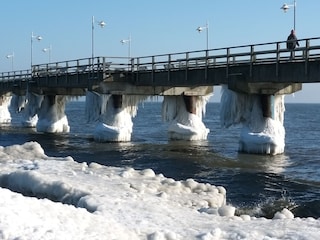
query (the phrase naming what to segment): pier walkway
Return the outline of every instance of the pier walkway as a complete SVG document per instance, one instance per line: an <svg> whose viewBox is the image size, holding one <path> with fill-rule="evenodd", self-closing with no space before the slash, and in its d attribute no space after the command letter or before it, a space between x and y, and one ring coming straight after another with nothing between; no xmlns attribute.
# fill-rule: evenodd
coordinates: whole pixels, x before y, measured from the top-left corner
<svg viewBox="0 0 320 240"><path fill-rule="evenodd" d="M320 38L299 39L300 47L294 50L295 58L290 60L290 53L286 48L286 41L275 42L187 52L129 58L111 57L102 57L88 58L34 65L32 69L0 73L0 95L10 92L20 95L25 94L26 90L44 94L69 95L84 95L86 90L94 90L101 91L98 84L103 83L111 85L108 89L109 93L117 92L123 94L143 94L160 95L169 88L176 87L189 87L212 86L224 84L228 84L230 88L242 92L266 94L274 94L290 86L298 91L300 87L294 84L320 82Z"/></svg>

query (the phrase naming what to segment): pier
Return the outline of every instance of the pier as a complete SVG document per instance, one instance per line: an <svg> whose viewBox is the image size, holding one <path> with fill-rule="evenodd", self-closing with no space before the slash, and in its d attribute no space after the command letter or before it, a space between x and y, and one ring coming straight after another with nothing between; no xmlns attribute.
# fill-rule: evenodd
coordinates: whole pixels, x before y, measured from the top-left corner
<svg viewBox="0 0 320 240"><path fill-rule="evenodd" d="M283 124L283 113L277 113L283 104L280 96L302 90L302 84L320 82L320 38L299 39L300 47L294 49L295 55L294 59L290 58L290 52L286 47L285 41L211 49L206 50L128 58L118 57L96 57L33 65L27 70L6 72L0 73L0 93L2 97L1 105L5 107L5 98L16 97L25 97L24 104L33 103L29 108L29 120L35 121L29 125L37 128L38 131L51 132L61 132L68 131L68 124L64 112L65 96L85 96L90 99L90 104L100 104L100 108L106 110L96 114L100 115L101 125L97 127L96 140L101 141L130 141L132 128L131 118L135 116L137 109L132 107L151 96L164 96L164 107L171 110L171 116L163 117L174 124L169 130L170 139L199 140L205 139L210 131L202 123L202 110L199 106L205 104L214 90L214 86L223 85L230 96L237 100L245 105L246 111L258 104L261 120L271 119ZM284 144L266 142L255 148L244 139L240 140L240 151L268 154L276 154L284 152ZM50 118L49 108L59 108L59 118L62 122L63 127L58 130L46 125L44 120ZM233 114L225 108L224 115L231 124L248 124L248 117L243 117L243 122L233 118ZM258 130L250 129L255 133L264 131L263 128ZM123 130L118 124L128 129ZM252 105L246 105L249 100ZM261 148L260 152L254 149ZM185 123L188 118L190 123ZM184 110L180 109L183 104Z"/></svg>

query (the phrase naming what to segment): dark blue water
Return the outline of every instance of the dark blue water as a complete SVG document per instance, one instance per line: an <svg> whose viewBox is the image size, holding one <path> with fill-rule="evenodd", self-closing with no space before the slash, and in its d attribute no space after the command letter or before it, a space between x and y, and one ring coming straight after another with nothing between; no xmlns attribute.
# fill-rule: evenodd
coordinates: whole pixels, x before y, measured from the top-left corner
<svg viewBox="0 0 320 240"><path fill-rule="evenodd" d="M228 203L236 206L238 215L243 213L255 216L272 217L275 212L285 207L291 210L296 216L305 217L309 216L319 218L320 212L320 104L287 104L285 115L286 145L284 154L275 156L267 156L237 153L240 130L239 126L226 129L220 128L219 111L219 103L209 103L203 121L210 131L207 141L194 142L180 141L167 141L167 124L161 121L161 103L149 102L139 105L138 115L133 119L134 125L131 143L98 143L93 141L92 134L95 125L86 123L84 102L69 102L66 111L71 129L69 134L47 134L37 133L32 129L20 127L21 116L12 112L13 119L11 125L1 126L0 137L0 145L5 146L16 144L22 144L28 141L36 141L40 143L48 156L71 156L78 162L97 162L104 165L121 167L128 166L137 169L151 168L157 173L161 173L177 180L192 178L198 181L224 186L227 191L227 199Z"/></svg>

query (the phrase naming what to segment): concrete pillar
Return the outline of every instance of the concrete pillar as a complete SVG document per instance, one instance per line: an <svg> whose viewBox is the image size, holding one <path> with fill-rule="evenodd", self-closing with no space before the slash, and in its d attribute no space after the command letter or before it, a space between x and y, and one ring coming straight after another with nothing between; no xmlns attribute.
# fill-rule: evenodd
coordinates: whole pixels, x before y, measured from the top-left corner
<svg viewBox="0 0 320 240"><path fill-rule="evenodd" d="M0 123L10 123L11 121L11 115L9 109L10 104L12 96L11 98L11 96L6 94L7 95L1 95L0 98Z"/></svg>
<svg viewBox="0 0 320 240"><path fill-rule="evenodd" d="M271 95L261 94L260 97L262 113L263 113L263 117L270 118L272 118L272 97Z"/></svg>
<svg viewBox="0 0 320 240"><path fill-rule="evenodd" d="M54 95L47 95L44 97L48 99L48 103L51 107L52 106L56 103L56 96Z"/></svg>
<svg viewBox="0 0 320 240"><path fill-rule="evenodd" d="M189 96L183 95L183 99L186 107L186 109L189 113L196 114L196 97L194 96Z"/></svg>
<svg viewBox="0 0 320 240"><path fill-rule="evenodd" d="M113 105L113 106L115 109L119 109L122 108L122 99L123 101L122 95L112 95Z"/></svg>
<svg viewBox="0 0 320 240"><path fill-rule="evenodd" d="M170 140L187 140L189 141L206 140L208 134L210 130L206 128L202 120L202 115L204 111L205 106L209 98L202 96L193 96L177 95L175 96L165 96L164 101L162 105L162 113L163 119L169 123L168 131L168 135Z"/></svg>
<svg viewBox="0 0 320 240"><path fill-rule="evenodd" d="M65 114L65 106L67 99L65 96L57 95L45 95L42 102L40 107L37 113L38 115L38 120L36 124L36 130L39 132L56 133L69 132L70 130L67 117Z"/></svg>
<svg viewBox="0 0 320 240"><path fill-rule="evenodd" d="M99 122L96 127L94 131L94 137L95 141L102 142L126 142L131 140L131 137L133 125L132 118L136 115L137 109L137 105L141 100L147 98L144 96L143 98L139 96L133 95L124 95L118 94L106 95L100 94L102 95L93 94L95 95L88 94L87 100L91 105L99 103L104 110L103 112L91 112L91 114L96 115L98 114L98 116L92 119L99 119Z"/></svg>

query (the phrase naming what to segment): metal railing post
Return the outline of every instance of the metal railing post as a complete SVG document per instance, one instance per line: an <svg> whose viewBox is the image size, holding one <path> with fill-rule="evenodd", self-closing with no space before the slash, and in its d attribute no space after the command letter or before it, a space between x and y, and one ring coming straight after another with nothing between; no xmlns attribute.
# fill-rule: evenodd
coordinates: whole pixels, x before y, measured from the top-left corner
<svg viewBox="0 0 320 240"><path fill-rule="evenodd" d="M308 39L306 40L305 53L305 75L309 74L308 73L309 57L310 52L309 54L310 48L310 40Z"/></svg>
<svg viewBox="0 0 320 240"><path fill-rule="evenodd" d="M130 60L131 68L131 72L134 72L134 58L131 58Z"/></svg>
<svg viewBox="0 0 320 240"><path fill-rule="evenodd" d="M227 57L226 55L227 59L226 72L226 76L228 79L229 75L229 67L230 59L229 61L230 55L230 48L225 49L227 50Z"/></svg>
<svg viewBox="0 0 320 240"><path fill-rule="evenodd" d="M250 48L250 78L252 78L253 74L253 64L256 59L256 57L254 51L254 45L251 45Z"/></svg>
<svg viewBox="0 0 320 240"><path fill-rule="evenodd" d="M189 52L186 52L186 64L185 77L185 81L188 82L188 75L189 61Z"/></svg>
<svg viewBox="0 0 320 240"><path fill-rule="evenodd" d="M140 62L140 58L136 58L136 63L137 61L136 66L136 83L139 83L139 76Z"/></svg>
<svg viewBox="0 0 320 240"><path fill-rule="evenodd" d="M280 43L278 42L276 46L276 75L277 79L279 75L279 71L280 57Z"/></svg>
<svg viewBox="0 0 320 240"><path fill-rule="evenodd" d="M167 82L170 82L170 74L171 70L170 72L171 68L171 54L168 54L168 60L167 67L168 73L167 78Z"/></svg>
<svg viewBox="0 0 320 240"><path fill-rule="evenodd" d="M209 59L208 60L209 56L209 50L208 49L204 52L206 53L205 60L206 63L205 68L205 80L207 83L208 77L208 73Z"/></svg>
<svg viewBox="0 0 320 240"><path fill-rule="evenodd" d="M151 77L153 85L154 83L154 78L155 64L155 58L156 57L152 56L152 76Z"/></svg>

